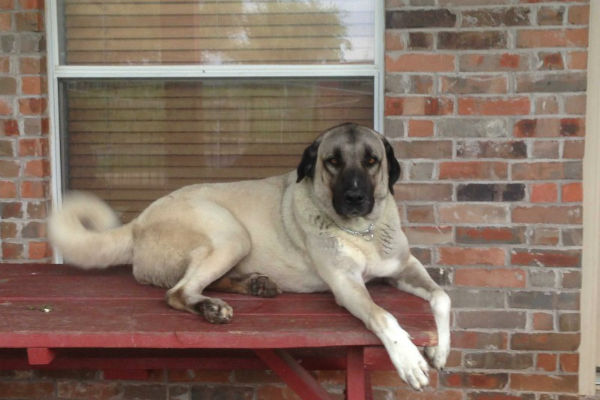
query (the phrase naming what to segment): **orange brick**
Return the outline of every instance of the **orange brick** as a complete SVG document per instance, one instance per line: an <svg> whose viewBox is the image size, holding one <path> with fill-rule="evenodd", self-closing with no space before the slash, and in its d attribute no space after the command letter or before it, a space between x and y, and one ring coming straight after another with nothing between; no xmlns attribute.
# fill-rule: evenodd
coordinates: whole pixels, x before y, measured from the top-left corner
<svg viewBox="0 0 600 400"><path fill-rule="evenodd" d="M0 198L15 198L16 196L16 185L14 182L6 181L0 181Z"/></svg>
<svg viewBox="0 0 600 400"><path fill-rule="evenodd" d="M556 370L557 356L556 354L544 353L540 353L537 357L537 364L536 366L537 370L549 372Z"/></svg>
<svg viewBox="0 0 600 400"><path fill-rule="evenodd" d="M22 78L22 93L28 95L37 95L41 94L46 93L46 82L45 78L38 76L27 76Z"/></svg>
<svg viewBox="0 0 600 400"><path fill-rule="evenodd" d="M466 268L464 269L457 269L455 272L454 284L462 286L483 287L503 287L522 288L526 286L526 273L520 269L500 269L496 268L492 269L474 268Z"/></svg>
<svg viewBox="0 0 600 400"><path fill-rule="evenodd" d="M30 259L41 259L49 257L51 254L51 250L49 244L46 242L29 242L29 252L28 254Z"/></svg>
<svg viewBox="0 0 600 400"><path fill-rule="evenodd" d="M32 139L23 139L19 141L19 156L44 156L48 155L49 149L48 139L43 138L36 138Z"/></svg>
<svg viewBox="0 0 600 400"><path fill-rule="evenodd" d="M453 101L449 98L440 98L417 96L409 96L405 97L386 97L385 102L385 115L444 115L451 114L453 110Z"/></svg>
<svg viewBox="0 0 600 400"><path fill-rule="evenodd" d="M562 184L562 202L583 202L583 190L581 182L574 182L576 183Z"/></svg>
<svg viewBox="0 0 600 400"><path fill-rule="evenodd" d="M21 196L24 198L42 198L46 196L47 188L47 184L42 181L25 181L21 183Z"/></svg>
<svg viewBox="0 0 600 400"><path fill-rule="evenodd" d="M455 56L447 54L430 54L402 54L397 56L388 54L386 57L386 72L450 72L455 70Z"/></svg>
<svg viewBox="0 0 600 400"><path fill-rule="evenodd" d="M11 105L8 101L0 99L0 115L8 115L12 114L13 110Z"/></svg>
<svg viewBox="0 0 600 400"><path fill-rule="evenodd" d="M579 356L577 353L565 354L560 354L560 367L561 371L566 372L578 372L579 362Z"/></svg>
<svg viewBox="0 0 600 400"><path fill-rule="evenodd" d="M25 176L34 177L46 177L50 175L50 165L48 160L33 160L27 162L25 168Z"/></svg>
<svg viewBox="0 0 600 400"><path fill-rule="evenodd" d="M568 69L587 69L587 51L574 51L568 53L567 55Z"/></svg>
<svg viewBox="0 0 600 400"><path fill-rule="evenodd" d="M10 31L11 29L12 22L11 15L13 14L6 13L2 13L4 14L0 14L0 31Z"/></svg>
<svg viewBox="0 0 600 400"><path fill-rule="evenodd" d="M536 330L546 330L546 331L554 329L553 315L549 313L537 312L533 314L533 329Z"/></svg>
<svg viewBox="0 0 600 400"><path fill-rule="evenodd" d="M529 98L525 97L503 98L488 98L466 97L458 99L458 113L461 115L522 115L529 114L530 110L530 103Z"/></svg>
<svg viewBox="0 0 600 400"><path fill-rule="evenodd" d="M524 48L551 47L587 47L588 43L588 29L562 29L558 30L542 29L534 29L532 30L522 30L517 32L517 48Z"/></svg>
<svg viewBox="0 0 600 400"><path fill-rule="evenodd" d="M43 114L46 109L46 104L47 102L45 98L28 98L24 99L19 99L19 109L21 114L26 115L36 115Z"/></svg>
<svg viewBox="0 0 600 400"><path fill-rule="evenodd" d="M506 179L508 168L507 163L501 162L487 162L475 161L471 162L468 161L464 162L444 162L440 163L439 179L453 179L457 180L464 179L490 179L495 180L502 179Z"/></svg>
<svg viewBox="0 0 600 400"><path fill-rule="evenodd" d="M409 136L414 137L428 137L433 136L434 130L434 126L433 121L429 120L409 120L408 131Z"/></svg>
<svg viewBox="0 0 600 400"><path fill-rule="evenodd" d="M543 183L541 184L535 184L531 185L531 194L530 198L531 202L535 203L548 202L556 202L558 197L558 192L557 185L553 183Z"/></svg>
<svg viewBox="0 0 600 400"><path fill-rule="evenodd" d="M21 8L24 9L44 9L44 0L20 0Z"/></svg>
<svg viewBox="0 0 600 400"><path fill-rule="evenodd" d="M385 48L387 51L402 50L404 49L404 42L402 38L402 32L398 31L394 31L388 30L385 34Z"/></svg>
<svg viewBox="0 0 600 400"><path fill-rule="evenodd" d="M505 250L500 248L477 248L455 247L443 247L439 249L439 263L446 265L486 265L501 266L505 265Z"/></svg>

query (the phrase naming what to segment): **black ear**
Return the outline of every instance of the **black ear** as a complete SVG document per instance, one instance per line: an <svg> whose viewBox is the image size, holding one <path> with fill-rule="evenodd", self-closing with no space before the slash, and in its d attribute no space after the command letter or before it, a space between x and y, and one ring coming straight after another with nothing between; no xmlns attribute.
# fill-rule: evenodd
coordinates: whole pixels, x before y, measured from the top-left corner
<svg viewBox="0 0 600 400"><path fill-rule="evenodd" d="M302 158L300 163L297 168L297 182L299 182L305 177L313 178L315 170L317 157L318 149L320 142L318 139L309 146L304 150Z"/></svg>
<svg viewBox="0 0 600 400"><path fill-rule="evenodd" d="M393 148L387 140L383 136L382 139L386 153L386 155L388 166L388 184L390 193L394 194L393 188L394 184L399 178L401 173L401 169L400 165L395 156Z"/></svg>

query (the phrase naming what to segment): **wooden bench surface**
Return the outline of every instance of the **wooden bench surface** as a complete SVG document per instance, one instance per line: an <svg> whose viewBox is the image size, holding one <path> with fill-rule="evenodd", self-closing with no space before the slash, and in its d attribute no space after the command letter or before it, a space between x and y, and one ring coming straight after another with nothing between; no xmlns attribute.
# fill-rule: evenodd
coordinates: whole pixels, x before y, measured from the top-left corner
<svg viewBox="0 0 600 400"><path fill-rule="evenodd" d="M168 308L164 300L165 289L138 284L133 278L129 267L117 267L103 271L84 271L68 266L52 264L0 264L0 348L150 348L154 349L199 348L225 348L240 349L354 346L381 346L380 342L362 323L336 304L331 293L305 294L286 293L270 299L223 293L214 293L233 307L234 317L231 323L223 325L208 324L202 317ZM395 315L417 345L431 345L436 343L435 324L428 302L387 286L369 286L374 301Z"/></svg>

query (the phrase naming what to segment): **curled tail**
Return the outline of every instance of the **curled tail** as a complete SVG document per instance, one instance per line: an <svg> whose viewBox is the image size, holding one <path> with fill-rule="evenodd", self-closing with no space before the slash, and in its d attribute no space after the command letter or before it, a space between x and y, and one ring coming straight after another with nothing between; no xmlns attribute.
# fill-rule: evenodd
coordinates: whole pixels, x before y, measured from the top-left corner
<svg viewBox="0 0 600 400"><path fill-rule="evenodd" d="M132 230L131 224L121 225L113 210L103 201L91 194L80 192L74 192L65 196L62 208L54 211L49 220L49 235L51 243L60 251L64 258L65 262L87 269L92 268L103 268L114 265L131 263L133 247Z"/></svg>

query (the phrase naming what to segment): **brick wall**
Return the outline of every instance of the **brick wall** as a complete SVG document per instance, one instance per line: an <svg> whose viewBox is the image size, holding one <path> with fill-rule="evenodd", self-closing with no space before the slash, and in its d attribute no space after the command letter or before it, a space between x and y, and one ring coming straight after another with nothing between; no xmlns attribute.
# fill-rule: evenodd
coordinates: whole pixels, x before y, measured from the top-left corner
<svg viewBox="0 0 600 400"><path fill-rule="evenodd" d="M453 299L453 349L446 372L432 374L433 386L420 394L412 392L391 372L374 372L375 399L409 398L414 399L497 400L572 400L577 389L581 247L581 164L583 153L588 5L583 1L445 0L388 0L386 4L386 133L393 142L403 166L403 179L396 191L408 236L417 256L428 266L432 275L447 288ZM43 22L40 0L0 0L0 203L3 260L48 260L43 221L48 203L48 159ZM148 381L107 381L96 371L37 372L33 371L0 372L0 398L55 399L134 399L293 399L297 398L271 373L259 371L153 371ZM344 375L336 371L315 373L320 380L341 400Z"/></svg>
<svg viewBox="0 0 600 400"><path fill-rule="evenodd" d="M0 213L1 217L0 228L2 261L49 260L49 248L45 239L45 220L49 197L48 120L46 112L47 96L43 0L0 0Z"/></svg>

